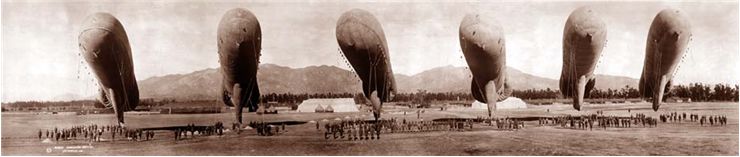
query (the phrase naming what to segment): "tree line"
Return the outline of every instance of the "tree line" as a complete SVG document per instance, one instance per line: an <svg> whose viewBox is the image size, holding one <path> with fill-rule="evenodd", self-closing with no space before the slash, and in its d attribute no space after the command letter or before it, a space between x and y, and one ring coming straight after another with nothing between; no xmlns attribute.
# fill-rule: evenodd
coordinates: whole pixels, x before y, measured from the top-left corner
<svg viewBox="0 0 740 157"><path fill-rule="evenodd" d="M688 98L694 101L738 101L738 96L739 90L738 85L731 86L726 84L717 84L713 85L697 83L692 83L688 85L677 85L671 86L669 92L664 95L664 98L671 97ZM392 102L410 102L419 104L423 104L432 101L472 101L474 98L470 92L429 92L425 90L418 90L418 92L400 93L395 94ZM337 94L275 94L263 95L264 102L293 103L298 103L310 98L354 98L356 102L363 103L366 101L362 93L341 93ZM586 96L586 98L595 99L630 99L641 98L641 94L636 87L626 86L620 89L592 89ZM560 99L564 98L559 90L547 89L536 89L514 90L508 92L509 95L515 97L527 100L542 99Z"/></svg>
<svg viewBox="0 0 740 157"><path fill-rule="evenodd" d="M695 102L718 101L738 101L739 87L738 85L692 83L687 85L675 85L670 87L670 91L666 93L664 98L669 97L688 98ZM280 104L298 104L305 100L315 98L353 98L357 104L366 104L367 100L362 93L321 93L313 94L269 93L261 96L261 103L276 102ZM436 93L423 90L418 90L417 92L401 93L397 93L392 100L394 102L409 102L417 104L424 104L433 101L472 101L474 98L470 92L440 92ZM53 106L80 106L84 105L93 106L99 108L104 106L96 100L76 100L74 101L60 101L56 102L46 101L23 101L8 103L1 103L4 109L8 107L28 107L43 108ZM593 89L587 96L587 98L598 99L628 99L641 97L638 89L630 86L626 86L620 89ZM529 100L538 99L556 99L563 98L559 91L547 88L548 89L536 89L514 90L508 92L511 96ZM211 98L206 100L200 99L157 98L149 98L147 99L141 99L139 106L147 106L151 107L174 103L213 104L220 103L220 99Z"/></svg>
<svg viewBox="0 0 740 157"><path fill-rule="evenodd" d="M679 85L673 86L671 90L668 95L673 96L685 98L689 98L693 101L733 101L738 102L738 85L733 86L725 84L715 84L712 88L712 86L708 84L696 83L692 83L688 85Z"/></svg>

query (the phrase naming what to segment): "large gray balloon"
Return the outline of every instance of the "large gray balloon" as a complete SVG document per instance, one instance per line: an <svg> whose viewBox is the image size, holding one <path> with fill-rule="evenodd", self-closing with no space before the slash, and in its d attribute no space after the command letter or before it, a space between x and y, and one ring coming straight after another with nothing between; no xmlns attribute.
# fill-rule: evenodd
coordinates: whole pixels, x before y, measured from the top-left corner
<svg viewBox="0 0 740 157"><path fill-rule="evenodd" d="M237 122L242 123L242 112L244 107L247 107L249 112L257 111L260 95L256 76L258 68L261 48L261 31L259 23L254 14L247 10L239 8L228 10L223 16L218 27L217 40L219 59L222 75L222 99L226 106L236 106L236 110L235 114Z"/></svg>
<svg viewBox="0 0 740 157"><path fill-rule="evenodd" d="M560 91L564 96L573 98L573 107L577 110L581 110L581 107L584 102L584 96L592 90L595 84L595 76L593 73L599 58L605 45L607 32L605 24L592 9L586 7L582 7L573 11L566 22L563 37L563 63L560 81Z"/></svg>
<svg viewBox="0 0 740 157"><path fill-rule="evenodd" d="M665 92L666 94L670 88L673 76L682 57L687 49L688 43L692 35L690 23L683 13L678 10L670 9L665 9L657 14L652 23L648 34L645 60L643 70L639 84L639 89L643 98L652 98L652 108L657 112Z"/></svg>
<svg viewBox="0 0 740 157"><path fill-rule="evenodd" d="M383 102L391 100L396 88L395 82L388 52L387 44L383 30L379 22L372 14L367 11L358 9L353 9L341 15L337 23L336 30L336 37L339 45L344 55L350 63L362 81L362 85L364 94L371 102L373 106L375 118L379 118Z"/></svg>
<svg viewBox="0 0 740 157"><path fill-rule="evenodd" d="M494 19L486 19L476 14L470 14L465 16L461 23L459 31L459 39L464 56L473 76L471 84L471 92L475 99L488 104L488 112L491 117L492 111L496 110L496 102L506 98L505 91L508 87L506 83L506 57L505 40L502 27Z"/></svg>
<svg viewBox="0 0 740 157"><path fill-rule="evenodd" d="M79 46L82 55L97 79L100 89L100 93L98 100L107 107L112 107L114 110L120 125L124 124L123 112L135 109L139 102L139 93L134 71L131 51L126 33L120 22L113 16L107 13L96 13L87 17L82 24L82 31L78 37Z"/></svg>

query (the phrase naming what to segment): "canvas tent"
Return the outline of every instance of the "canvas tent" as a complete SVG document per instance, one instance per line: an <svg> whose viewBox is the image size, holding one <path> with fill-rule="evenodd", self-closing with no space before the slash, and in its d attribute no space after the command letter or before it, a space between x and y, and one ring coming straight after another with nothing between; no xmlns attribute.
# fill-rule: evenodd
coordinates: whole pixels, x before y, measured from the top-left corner
<svg viewBox="0 0 740 157"><path fill-rule="evenodd" d="M527 107L526 103L522 100L518 98L514 97L509 97L501 102L497 102L497 106L496 104L497 109L523 109L527 108ZM475 101L471 105L473 109L482 109L487 110L487 104L481 102Z"/></svg>
<svg viewBox="0 0 740 157"><path fill-rule="evenodd" d="M335 99L309 99L302 102L297 108L297 112L360 112L357 106L352 98L337 98Z"/></svg>
<svg viewBox="0 0 740 157"><path fill-rule="evenodd" d="M322 105L316 105L315 110L314 108L314 112L324 112L325 110ZM299 113L301 111L300 108L301 110L300 105L298 109Z"/></svg>

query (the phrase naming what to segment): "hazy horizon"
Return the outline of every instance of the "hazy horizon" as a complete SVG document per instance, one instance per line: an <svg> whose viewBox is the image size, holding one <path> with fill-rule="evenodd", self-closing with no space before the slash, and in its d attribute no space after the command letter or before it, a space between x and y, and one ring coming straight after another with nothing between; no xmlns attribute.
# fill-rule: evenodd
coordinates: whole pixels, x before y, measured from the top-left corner
<svg viewBox="0 0 740 157"><path fill-rule="evenodd" d="M345 11L355 8L366 9L376 16L385 31L394 72L406 75L414 75L430 69L451 65L457 67L467 66L461 52L457 33L460 22L465 14L476 12L497 19L504 29L507 49L507 65L526 73L552 79L559 78L562 61L562 34L563 26L570 12L579 6L589 6L600 15L607 25L607 46L594 73L639 79L644 58L647 31L654 16L662 9L671 8L682 10L692 23L693 41L689 43L689 50L674 79L677 84L697 82L714 84L718 83L737 84L738 68L738 1L705 2L695 1L590 2L542 1L510 2L460 2L438 1L416 3L407 1L371 3L336 1L207 1L102 1L84 0L59 2L51 0L23 1L2 1L2 102L25 100L49 100L71 94L85 96L94 95L97 91L93 78L85 69L85 65L78 55L77 40L79 25L86 16L96 12L109 12L120 20L127 32L131 46L137 80L172 74L183 74L218 66L216 50L216 26L225 11L238 7L248 9L256 15L262 28L263 39L262 62L293 68L326 65L349 69L339 53L334 31L337 18Z"/></svg>

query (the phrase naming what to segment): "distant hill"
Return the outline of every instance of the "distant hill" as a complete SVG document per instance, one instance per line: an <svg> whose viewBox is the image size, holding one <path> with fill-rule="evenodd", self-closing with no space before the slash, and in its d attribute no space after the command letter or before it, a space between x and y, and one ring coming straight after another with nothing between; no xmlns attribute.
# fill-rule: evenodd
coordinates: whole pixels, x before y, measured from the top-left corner
<svg viewBox="0 0 740 157"><path fill-rule="evenodd" d="M432 92L466 92L470 90L471 84L471 74L469 70L464 67L445 66L431 69L412 76L407 76L397 73L396 78L400 92L414 92L420 89ZM508 81L509 85L514 89L544 89L549 88L554 90L559 89L559 81L554 79L546 78L537 76L522 72L512 67L507 67ZM628 77L605 75L597 75L596 89L620 89L628 85L637 89L638 80Z"/></svg>
<svg viewBox="0 0 740 157"><path fill-rule="evenodd" d="M430 92L467 92L470 90L472 77L471 73L468 69L461 67L446 66L431 69L412 76L402 76L396 75L400 93L401 92L414 92L420 89L429 91ZM536 76L524 73L514 68L509 67L507 68L508 76L508 82L511 87L515 89L547 89L545 88L557 89L557 81L555 80Z"/></svg>
<svg viewBox="0 0 740 157"><path fill-rule="evenodd" d="M330 93L359 92L361 88L357 78L349 71L333 66L312 66L294 69L272 64L261 64L258 73L258 82L261 93ZM139 82L140 95L143 98L219 98L221 89L221 81L222 77L218 69L209 68L204 70L197 71L187 74L176 74L149 78Z"/></svg>
<svg viewBox="0 0 740 157"><path fill-rule="evenodd" d="M271 64L261 64L258 73L259 90L263 93L330 93L361 92L361 86L357 77L350 71L333 66L311 66L303 68L292 68ZM188 74L175 74L148 78L139 82L139 87L142 98L219 98L221 89L221 76L219 70L211 68L193 72ZM395 75L399 92L415 92L420 89L432 92L469 92L471 82L470 71L463 67L445 66L431 69L411 76L400 74ZM513 89L558 89L558 80L540 77L525 73L513 68L507 68L509 77L508 82ZM617 76L597 75L596 88L604 89L609 88L616 89L626 86L637 87L637 80L632 78Z"/></svg>
<svg viewBox="0 0 740 157"><path fill-rule="evenodd" d="M595 88L600 89L619 89L623 88L627 86L637 89L639 84L639 80L637 79L622 76L602 75L598 74L596 78L596 84Z"/></svg>

